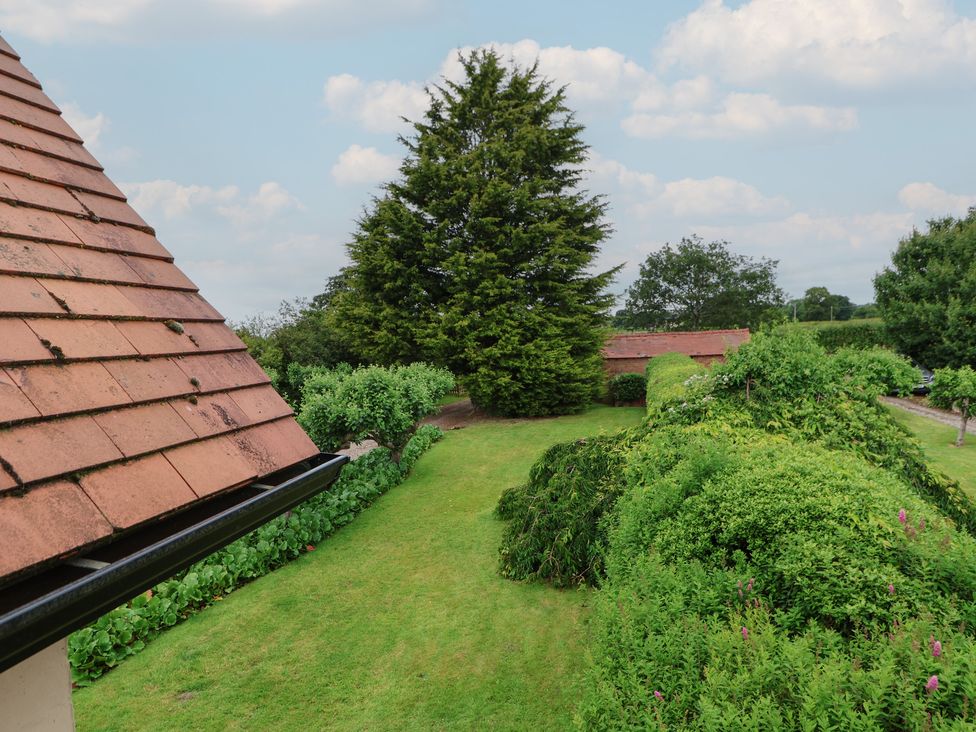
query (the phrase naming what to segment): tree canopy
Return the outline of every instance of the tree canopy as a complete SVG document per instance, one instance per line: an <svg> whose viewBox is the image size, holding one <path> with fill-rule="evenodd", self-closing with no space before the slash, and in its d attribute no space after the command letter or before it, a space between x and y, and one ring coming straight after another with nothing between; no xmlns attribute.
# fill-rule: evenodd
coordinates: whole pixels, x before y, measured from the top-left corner
<svg viewBox="0 0 976 732"><path fill-rule="evenodd" d="M628 290L625 308L618 315L618 322L628 328L658 330L696 330L712 328L755 327L783 304L784 294L776 284L776 260L762 258L757 261L749 257L733 253L727 241L704 242L698 235L682 239L675 247L668 243L660 250L650 254L641 266L639 278Z"/></svg>
<svg viewBox="0 0 976 732"><path fill-rule="evenodd" d="M581 139L582 129L564 103L564 92L539 76L536 68L508 68L491 49L460 57L464 78L428 89L430 104L422 120L413 124L413 135L400 139L407 152L397 180L390 182L363 215L348 249L351 263L329 309L335 328L364 359L381 365L426 360L446 367L458 375L476 405L507 416L570 412L589 402L600 389L602 330L612 298L604 292L617 270L594 274L590 271L609 228L604 219L604 202L580 189L587 148Z"/></svg>
<svg viewBox="0 0 976 732"><path fill-rule="evenodd" d="M818 286L806 289L803 297L794 300L787 304L788 314L791 318L795 311L796 320L803 321L848 320L853 317L858 307L847 296L830 293L827 287Z"/></svg>
<svg viewBox="0 0 976 732"><path fill-rule="evenodd" d="M966 216L960 219L948 218L929 221L927 232L914 231L900 242L892 257L892 262L874 281L878 304L893 342L899 350L928 368L956 367L976 364L976 208L971 208Z"/></svg>

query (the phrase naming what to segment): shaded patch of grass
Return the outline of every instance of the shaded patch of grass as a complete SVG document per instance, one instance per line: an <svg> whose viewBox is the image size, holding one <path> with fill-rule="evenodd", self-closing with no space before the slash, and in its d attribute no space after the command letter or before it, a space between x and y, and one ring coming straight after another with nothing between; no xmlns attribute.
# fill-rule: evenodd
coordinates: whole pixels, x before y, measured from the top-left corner
<svg viewBox="0 0 976 732"><path fill-rule="evenodd" d="M926 455L936 467L959 482L961 486L971 497L976 498L976 436L967 435L964 446L960 448L953 446L958 429L896 407L888 407L893 417L912 432L921 442Z"/></svg>
<svg viewBox="0 0 976 732"><path fill-rule="evenodd" d="M558 591L540 584L516 584L497 576L497 552L503 524L491 515L502 489L525 480L530 466L547 447L560 441L636 425L644 414L642 409L596 407L580 415L549 419L494 421L451 432L418 462L410 477L315 551L253 583L165 634L125 665L74 696L78 730L244 729L429 730L435 729L562 730L569 726L578 677L582 667L590 590Z"/></svg>

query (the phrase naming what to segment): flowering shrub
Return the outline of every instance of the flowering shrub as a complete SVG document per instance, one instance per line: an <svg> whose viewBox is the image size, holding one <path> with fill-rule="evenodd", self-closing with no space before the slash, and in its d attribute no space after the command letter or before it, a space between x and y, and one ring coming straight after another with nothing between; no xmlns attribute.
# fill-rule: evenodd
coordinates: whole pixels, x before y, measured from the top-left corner
<svg viewBox="0 0 976 732"><path fill-rule="evenodd" d="M650 359L646 368L647 390L645 395L649 413L655 408L678 397L683 393L685 383L689 378L705 373L705 368L687 355L676 353L667 353Z"/></svg>

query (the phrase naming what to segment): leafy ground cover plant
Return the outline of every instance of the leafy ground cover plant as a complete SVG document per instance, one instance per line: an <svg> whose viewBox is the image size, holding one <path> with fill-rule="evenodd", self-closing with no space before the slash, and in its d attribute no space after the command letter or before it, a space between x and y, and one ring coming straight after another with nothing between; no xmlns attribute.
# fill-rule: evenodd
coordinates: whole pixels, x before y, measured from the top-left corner
<svg viewBox="0 0 976 732"><path fill-rule="evenodd" d="M393 462L399 462L404 448L423 418L437 409L438 400L454 388L454 378L447 370L419 363L406 366L383 367L371 366L354 369L314 369L304 371L302 383L302 407L297 419L321 449L334 450L350 443L369 439L390 450Z"/></svg>
<svg viewBox="0 0 976 732"><path fill-rule="evenodd" d="M86 685L143 648L145 644L165 630L217 601L244 584L266 574L309 551L337 529L349 522L378 497L401 482L416 461L442 434L438 428L428 425L419 429L406 446L398 464L393 461L389 450L379 447L347 465L331 489L308 500L287 514L278 517L197 563L177 576L162 583L68 637L68 652L73 678L77 685Z"/></svg>

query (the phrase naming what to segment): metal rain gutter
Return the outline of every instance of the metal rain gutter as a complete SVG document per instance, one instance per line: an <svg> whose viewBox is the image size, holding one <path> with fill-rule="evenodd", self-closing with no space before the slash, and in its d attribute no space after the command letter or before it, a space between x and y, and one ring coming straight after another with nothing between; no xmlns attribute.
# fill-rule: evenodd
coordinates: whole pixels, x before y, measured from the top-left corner
<svg viewBox="0 0 976 732"><path fill-rule="evenodd" d="M75 559L65 563L77 570L89 573L11 610L0 617L0 673L63 638L132 598L327 488L336 480L349 456L321 454L311 460L314 467L275 486L252 484L258 494L167 536L114 561L107 562L92 558Z"/></svg>

